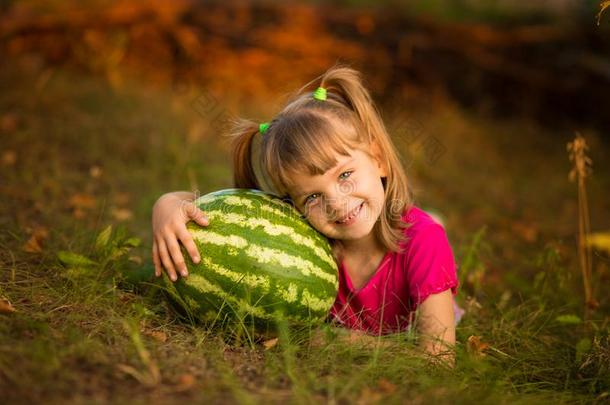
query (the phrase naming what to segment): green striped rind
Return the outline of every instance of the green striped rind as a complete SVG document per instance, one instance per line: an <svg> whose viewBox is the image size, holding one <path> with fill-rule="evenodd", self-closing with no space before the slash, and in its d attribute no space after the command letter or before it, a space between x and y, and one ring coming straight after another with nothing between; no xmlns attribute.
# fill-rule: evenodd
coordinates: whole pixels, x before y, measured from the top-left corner
<svg viewBox="0 0 610 405"><path fill-rule="evenodd" d="M249 294L255 297L260 306L273 308L279 304L289 304L288 312L295 315L326 312L332 305L336 294L336 284L321 281L314 276L303 277L299 269L263 263L258 266L252 266L252 260L243 253L234 258L235 268L243 268L247 266L251 266L248 272L233 270L228 266L216 263L209 257L203 257L201 263L197 266L202 268L198 275L204 277L206 281L219 286L225 291L231 290L236 296L245 296ZM213 248L196 242L200 251L207 248L210 256L214 257Z"/></svg>
<svg viewBox="0 0 610 405"><path fill-rule="evenodd" d="M337 268L332 256L331 248L326 238L310 226L293 207L277 198L257 190L229 189L202 196L194 202L208 215L210 222L206 228L189 222L188 227L202 256L201 262L196 265L191 262L186 250L181 248L189 269L189 277L174 283L175 290L181 299L180 304L186 306L189 313L195 318L205 321L223 321L228 318L251 319L263 324L280 318L294 322L305 322L324 319L335 299L338 287Z"/></svg>
<svg viewBox="0 0 610 405"><path fill-rule="evenodd" d="M267 227L268 235L274 236L279 234L290 236L293 243L304 244L308 248L314 250L315 255L326 261L328 265L336 267L329 244L326 238L309 225L301 216L299 212L290 205L282 201L278 197L273 197L258 190L228 189L204 195L194 202L210 217L210 223L221 218L221 223L236 223L243 220L249 220L242 225L251 229L257 226ZM293 236L289 235L292 229Z"/></svg>
<svg viewBox="0 0 610 405"><path fill-rule="evenodd" d="M242 214L231 212L224 212L220 209L204 210L212 223L219 221L224 225L233 225L233 228L244 228L251 230L261 227L266 234L274 237L270 240L284 244L293 243L297 245L306 247L309 250L313 251L318 259L325 261L329 265L334 266L334 260L329 252L326 248L325 243L317 238L313 238L309 229L307 232L296 232L293 226L280 224L270 219L253 217ZM231 235L230 230L227 234ZM205 233L205 230L200 231Z"/></svg>
<svg viewBox="0 0 610 405"><path fill-rule="evenodd" d="M248 190L246 195L243 189L228 189L208 194L198 198L194 202L198 207L204 210L208 209L211 210L219 207L228 212L256 213L256 217L271 218L281 218L283 222L292 226L297 230L301 232L310 232L312 228L302 217L299 212L290 205L277 198L264 193L258 190ZM318 239L323 245L325 239L322 235L318 234Z"/></svg>
<svg viewBox="0 0 610 405"><path fill-rule="evenodd" d="M317 251L305 248L306 244L296 244L290 236L283 235L275 236L266 233L264 228L254 229L245 228L253 233L248 236L238 236L237 232L243 233L243 228L236 224L219 223L210 218L210 225L205 229L196 229L196 225L187 226L191 231L194 239L201 244L200 250L205 251L212 249L219 248L233 259L241 255L246 263L253 261L261 265L276 264L284 268L294 268L303 276L312 275L333 285L336 283L336 276L324 270L328 267L333 267L334 263L331 257L311 256ZM264 241L253 240L255 236L264 232ZM299 235L301 239L307 239L303 235Z"/></svg>

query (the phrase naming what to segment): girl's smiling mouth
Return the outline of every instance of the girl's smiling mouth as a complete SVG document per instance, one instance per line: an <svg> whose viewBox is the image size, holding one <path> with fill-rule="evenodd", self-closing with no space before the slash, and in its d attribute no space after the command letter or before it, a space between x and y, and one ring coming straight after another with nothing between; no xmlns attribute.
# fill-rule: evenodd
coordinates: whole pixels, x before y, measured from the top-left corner
<svg viewBox="0 0 610 405"><path fill-rule="evenodd" d="M342 225L349 225L353 223L356 219L360 212L363 206L364 202L364 200L360 205L353 210L352 211L349 215L340 220L335 221L335 224Z"/></svg>

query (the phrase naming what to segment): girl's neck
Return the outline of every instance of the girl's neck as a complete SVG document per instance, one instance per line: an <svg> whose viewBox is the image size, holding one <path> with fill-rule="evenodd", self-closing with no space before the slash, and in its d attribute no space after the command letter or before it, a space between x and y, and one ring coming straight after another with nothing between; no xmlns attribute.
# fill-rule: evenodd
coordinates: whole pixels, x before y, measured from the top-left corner
<svg viewBox="0 0 610 405"><path fill-rule="evenodd" d="M384 246L380 243L372 232L367 237L357 240L340 241L341 245L340 254L344 257L373 257L376 255L385 253Z"/></svg>

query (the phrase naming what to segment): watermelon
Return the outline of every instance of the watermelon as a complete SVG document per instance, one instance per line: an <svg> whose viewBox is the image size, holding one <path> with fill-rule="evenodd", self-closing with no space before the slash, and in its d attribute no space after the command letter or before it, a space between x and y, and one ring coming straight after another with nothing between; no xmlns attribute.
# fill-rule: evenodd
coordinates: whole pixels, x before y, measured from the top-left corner
<svg viewBox="0 0 610 405"><path fill-rule="evenodd" d="M204 227L192 222L187 224L200 253L201 261L197 264L193 263L183 246L182 251L190 275L173 282L164 276L164 285L171 301L192 319L208 323L240 322L268 329L280 320L293 324L307 324L324 320L334 302L338 289L338 272L329 241L306 221L294 207L278 197L258 190L233 188L217 191L200 197L194 202L209 217L209 225Z"/></svg>

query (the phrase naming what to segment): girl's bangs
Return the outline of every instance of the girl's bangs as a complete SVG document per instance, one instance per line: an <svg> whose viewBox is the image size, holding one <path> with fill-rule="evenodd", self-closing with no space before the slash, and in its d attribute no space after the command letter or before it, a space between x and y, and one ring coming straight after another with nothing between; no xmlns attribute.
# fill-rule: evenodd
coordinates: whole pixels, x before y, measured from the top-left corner
<svg viewBox="0 0 610 405"><path fill-rule="evenodd" d="M319 116L318 114L312 114L306 119L290 123L290 129L278 128L276 135L279 139L277 143L277 151L271 155L275 158L269 161L269 169L278 174L284 193L291 184L290 179L299 174L306 174L311 176L322 175L338 164L338 155L349 156L349 150L363 146L359 135L351 123Z"/></svg>

